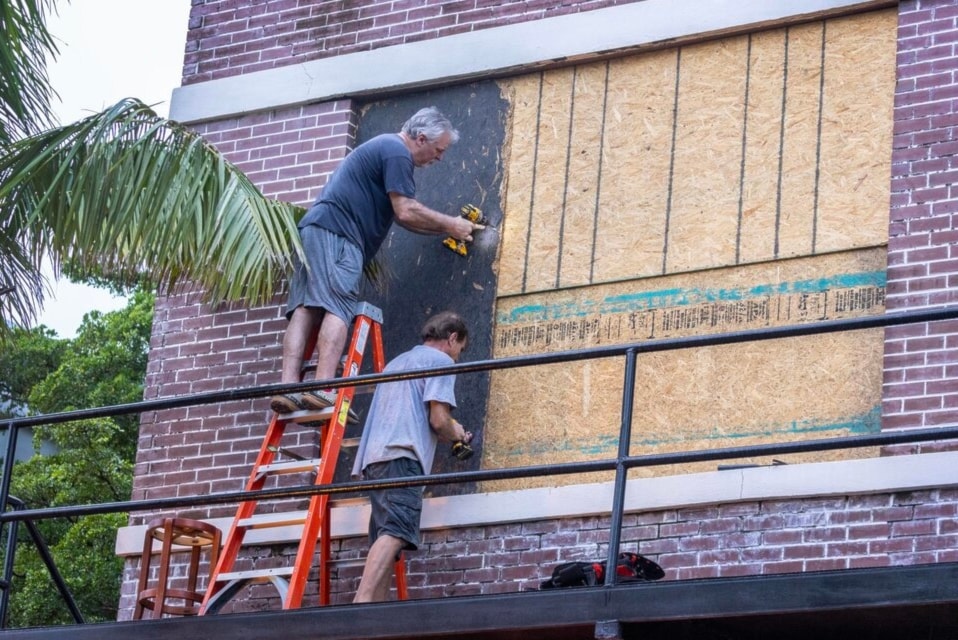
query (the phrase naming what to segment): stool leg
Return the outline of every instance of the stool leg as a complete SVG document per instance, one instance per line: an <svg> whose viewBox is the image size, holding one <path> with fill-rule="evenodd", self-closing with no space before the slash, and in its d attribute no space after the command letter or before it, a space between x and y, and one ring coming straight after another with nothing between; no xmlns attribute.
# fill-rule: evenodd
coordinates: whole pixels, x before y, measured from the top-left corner
<svg viewBox="0 0 958 640"><path fill-rule="evenodd" d="M155 619L161 618L165 607L166 592L169 573L170 558L173 533L173 520L170 518L165 520L164 525L164 532L159 569L159 573L156 598L152 617Z"/></svg>
<svg viewBox="0 0 958 640"><path fill-rule="evenodd" d="M153 538L147 530L141 560L140 573L136 595L136 602L133 619L139 619L142 617L144 608L140 603L140 595L147 588L148 579L151 563Z"/></svg>
<svg viewBox="0 0 958 640"><path fill-rule="evenodd" d="M191 546L190 562L187 574L188 578L188 591L192 592L196 592L196 588L201 547L199 545Z"/></svg>

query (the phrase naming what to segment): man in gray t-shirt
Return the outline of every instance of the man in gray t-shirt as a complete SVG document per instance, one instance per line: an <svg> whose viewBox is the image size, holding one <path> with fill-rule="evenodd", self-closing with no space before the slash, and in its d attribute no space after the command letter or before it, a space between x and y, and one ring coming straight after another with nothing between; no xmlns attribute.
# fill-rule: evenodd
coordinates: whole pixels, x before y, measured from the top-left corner
<svg viewBox="0 0 958 640"><path fill-rule="evenodd" d="M453 374L392 382L379 385L374 394L352 471L353 476L370 480L420 476L430 473L439 439L468 443L472 437L450 414L456 405ZM369 531L371 545L354 603L387 600L394 562L403 549L418 549L423 486L388 489L371 492L371 513ZM428 319L421 332L422 344L398 356L385 367L384 372L433 369L451 365L457 361L467 344L467 329L461 317L447 310Z"/></svg>

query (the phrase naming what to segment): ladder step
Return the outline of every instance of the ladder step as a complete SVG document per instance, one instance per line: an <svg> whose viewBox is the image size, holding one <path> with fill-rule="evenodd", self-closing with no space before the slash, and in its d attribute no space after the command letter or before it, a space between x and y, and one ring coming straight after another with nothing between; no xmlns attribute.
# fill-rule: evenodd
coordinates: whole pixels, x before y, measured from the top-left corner
<svg viewBox="0 0 958 640"><path fill-rule="evenodd" d="M288 422L303 423L307 423L328 421L332 417L334 407L330 406L320 410L306 409L277 415L279 418Z"/></svg>
<svg viewBox="0 0 958 640"><path fill-rule="evenodd" d="M340 568L360 566L364 566L366 562L365 556L360 558L334 559L329 560L330 565Z"/></svg>
<svg viewBox="0 0 958 640"><path fill-rule="evenodd" d="M347 507L364 506L370 504L369 498L364 496L360 496L356 497L342 498L331 499L329 502L330 507Z"/></svg>
<svg viewBox="0 0 958 640"><path fill-rule="evenodd" d="M286 422L291 422L307 426L326 422L333 418L333 411L335 407L331 406L320 410L306 409L289 413L278 414L278 418ZM348 422L351 424L358 423L359 419L358 415L351 409L348 410Z"/></svg>
<svg viewBox="0 0 958 640"><path fill-rule="evenodd" d="M321 458L314 459L292 460L280 462L276 462L260 466L257 471L259 477L266 475L273 475L299 473L315 471L321 462Z"/></svg>
<svg viewBox="0 0 958 640"><path fill-rule="evenodd" d="M341 442L341 447L350 447L354 448L359 446L361 438L358 437L354 438L343 438Z"/></svg>
<svg viewBox="0 0 958 640"><path fill-rule="evenodd" d="M294 511L274 513L255 515L248 518L241 519L237 521L237 526L247 529L261 529L274 528L299 525L304 523L307 515L307 511L303 510L301 511Z"/></svg>
<svg viewBox="0 0 958 640"><path fill-rule="evenodd" d="M293 566L286 567L277 567L273 568L221 573L217 576L217 581L222 582L227 582L235 580L266 581L274 577L287 577L292 575L293 571Z"/></svg>
<svg viewBox="0 0 958 640"><path fill-rule="evenodd" d="M237 525L249 529L265 529L299 525L305 522L308 512L304 510L297 510L293 511L259 514L237 521ZM366 497L357 497L330 499L329 504L330 508L342 508L368 505L370 500Z"/></svg>

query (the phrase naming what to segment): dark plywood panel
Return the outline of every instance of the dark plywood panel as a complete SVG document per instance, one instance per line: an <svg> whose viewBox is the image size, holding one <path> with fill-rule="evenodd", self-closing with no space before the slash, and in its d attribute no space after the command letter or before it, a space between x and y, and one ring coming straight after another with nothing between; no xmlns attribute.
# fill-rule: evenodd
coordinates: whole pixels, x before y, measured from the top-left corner
<svg viewBox="0 0 958 640"><path fill-rule="evenodd" d="M383 335L387 360L419 343L419 329L430 315L448 308L463 314L470 330L470 342L462 361L491 358L492 320L496 289L494 265L499 241L497 229L487 229L477 236L464 258L442 246L442 237L415 234L395 224L377 256L388 276L382 292L367 286L363 298L381 308L384 315ZM499 152L503 144L507 103L501 98L498 86L490 81L389 98L363 106L357 135L359 144L381 133L399 131L405 120L423 106L435 106L448 116L460 133L460 142L450 148L441 162L416 171L417 199L433 209L458 216L462 204L475 203L497 228L502 220L500 193L502 171ZM461 375L457 383L458 408L455 415L466 427L477 433L477 455L465 464L447 455L447 445L441 444L434 472L478 468L489 383L487 374ZM367 399L359 398L356 405L362 416ZM457 493L465 488L450 488Z"/></svg>

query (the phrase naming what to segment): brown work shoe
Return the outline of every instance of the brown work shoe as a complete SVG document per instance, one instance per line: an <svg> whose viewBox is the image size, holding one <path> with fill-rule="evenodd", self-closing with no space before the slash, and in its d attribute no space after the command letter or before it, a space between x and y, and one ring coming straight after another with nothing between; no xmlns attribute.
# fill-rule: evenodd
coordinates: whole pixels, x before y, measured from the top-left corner
<svg viewBox="0 0 958 640"><path fill-rule="evenodd" d="M294 394L281 394L273 396L270 401L270 409L279 414L283 414L290 413L304 409L300 394L292 393Z"/></svg>

